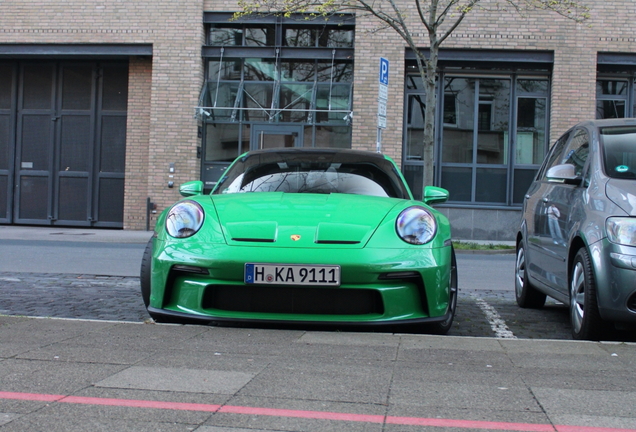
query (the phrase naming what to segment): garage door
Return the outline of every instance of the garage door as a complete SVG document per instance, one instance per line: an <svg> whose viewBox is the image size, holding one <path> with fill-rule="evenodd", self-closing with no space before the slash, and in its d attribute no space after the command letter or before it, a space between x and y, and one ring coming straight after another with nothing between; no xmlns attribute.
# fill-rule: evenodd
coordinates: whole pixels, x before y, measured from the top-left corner
<svg viewBox="0 0 636 432"><path fill-rule="evenodd" d="M71 62L5 62L0 64L0 223L43 225L123 227L123 216L128 70L127 63Z"/></svg>

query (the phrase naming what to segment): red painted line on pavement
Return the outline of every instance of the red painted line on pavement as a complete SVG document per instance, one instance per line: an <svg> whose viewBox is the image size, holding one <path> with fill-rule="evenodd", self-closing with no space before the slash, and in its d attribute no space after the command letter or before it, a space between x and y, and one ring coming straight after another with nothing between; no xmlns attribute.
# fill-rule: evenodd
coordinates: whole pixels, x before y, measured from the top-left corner
<svg viewBox="0 0 636 432"><path fill-rule="evenodd" d="M54 402L62 399L67 396L61 395L35 394L31 393L5 392L0 392L0 399L22 400L37 401L50 402Z"/></svg>
<svg viewBox="0 0 636 432"><path fill-rule="evenodd" d="M315 419L346 421L377 423L383 423L385 419L385 415L371 415L344 413L313 411L281 409L253 407L233 406L224 406L218 411L224 413L229 413L249 415L257 415Z"/></svg>
<svg viewBox="0 0 636 432"><path fill-rule="evenodd" d="M171 410L179 410L247 415L255 415L281 417L376 423L467 429L479 429L500 430L517 432L636 432L636 429L631 429L559 425L501 422L477 421L450 419L407 417L314 411L237 406L224 406L212 404L183 403L175 402L72 396L11 392L0 392L0 399L66 403L89 405L114 406Z"/></svg>
<svg viewBox="0 0 636 432"><path fill-rule="evenodd" d="M64 403L91 405L118 406L141 408L148 408L170 410L203 411L204 412L214 412L219 411L220 405L203 404L157 401L119 399L90 397L83 397L69 396L57 401Z"/></svg>

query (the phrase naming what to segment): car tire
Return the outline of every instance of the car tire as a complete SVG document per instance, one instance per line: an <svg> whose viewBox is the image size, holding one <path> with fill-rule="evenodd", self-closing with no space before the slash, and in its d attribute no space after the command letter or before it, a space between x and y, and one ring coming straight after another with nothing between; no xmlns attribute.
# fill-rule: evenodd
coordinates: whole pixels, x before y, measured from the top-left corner
<svg viewBox="0 0 636 432"><path fill-rule="evenodd" d="M570 291L570 316L573 338L579 340L599 340L602 336L609 328L608 323L602 320L598 307L596 283L591 264L589 254L585 248L581 248L575 256L571 272L569 287Z"/></svg>
<svg viewBox="0 0 636 432"><path fill-rule="evenodd" d="M450 312L445 320L441 322L433 324L430 328L430 333L442 335L447 334L451 328L456 313L458 297L458 286L457 267L456 258L454 250L451 245L451 273L449 286L450 290L449 301L449 312Z"/></svg>
<svg viewBox="0 0 636 432"><path fill-rule="evenodd" d="M150 302L151 282L151 272L152 250L152 245L153 239L150 240L147 244L143 254L140 271L140 284L142 299L145 307L148 308Z"/></svg>
<svg viewBox="0 0 636 432"><path fill-rule="evenodd" d="M538 309L544 306L546 299L546 294L539 291L531 284L527 270L527 260L524 246L522 241L517 244L517 250L515 266L515 293L517 304L522 308L529 308Z"/></svg>

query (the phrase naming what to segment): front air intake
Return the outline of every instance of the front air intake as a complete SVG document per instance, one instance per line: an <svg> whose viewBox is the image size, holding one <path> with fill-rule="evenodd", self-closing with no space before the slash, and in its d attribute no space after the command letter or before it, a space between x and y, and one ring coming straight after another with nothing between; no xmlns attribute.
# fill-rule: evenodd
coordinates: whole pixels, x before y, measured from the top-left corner
<svg viewBox="0 0 636 432"><path fill-rule="evenodd" d="M225 285L210 285L205 290L202 308L239 312L292 314L343 315L383 314L384 310L382 299L378 291L369 289L317 288L281 286L247 286Z"/></svg>

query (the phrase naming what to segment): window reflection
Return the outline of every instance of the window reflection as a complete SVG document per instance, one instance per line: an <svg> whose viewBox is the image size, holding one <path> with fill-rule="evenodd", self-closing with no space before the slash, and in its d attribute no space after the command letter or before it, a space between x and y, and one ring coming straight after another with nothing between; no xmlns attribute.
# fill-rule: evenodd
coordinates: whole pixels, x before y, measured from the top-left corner
<svg viewBox="0 0 636 432"><path fill-rule="evenodd" d="M547 145L548 94L550 86L549 80L542 77L516 79L512 74L498 78L445 75L440 78L444 88L439 90L443 97L438 97L436 115L442 117L435 120L443 125L436 143L436 152L441 153L440 185L450 191L450 203L468 202L489 205L510 205L522 202L523 196L543 159ZM414 172L421 163L422 155L425 102L421 79L417 74L406 78L406 110L405 114L406 130L404 141L404 170ZM407 181L416 191L422 181L416 176L407 176ZM516 97L512 98L512 86L514 82ZM511 140L512 132L516 132L515 140ZM511 118L513 111L517 116Z"/></svg>
<svg viewBox="0 0 636 432"><path fill-rule="evenodd" d="M339 48L352 48L353 46L354 30L336 29L329 29L323 27L323 31L318 34L318 47Z"/></svg>
<svg viewBox="0 0 636 432"><path fill-rule="evenodd" d="M222 161L231 162L238 156L239 142L239 124L206 124L207 131L205 145L205 161Z"/></svg>
<svg viewBox="0 0 636 432"><path fill-rule="evenodd" d="M482 79L479 83L478 116L477 163L486 164L502 164L507 163L508 147L508 138L510 107L510 80Z"/></svg>
<svg viewBox="0 0 636 432"><path fill-rule="evenodd" d="M219 58L218 60L208 61L208 79L215 81L219 79L224 80L239 80L241 77L242 61L238 59L225 59L221 62Z"/></svg>
<svg viewBox="0 0 636 432"><path fill-rule="evenodd" d="M313 89L313 85L297 84L283 84L281 86L279 106L282 110L280 114L280 120L287 122L304 122L308 121L309 110L311 107L311 102Z"/></svg>
<svg viewBox="0 0 636 432"><path fill-rule="evenodd" d="M536 93L540 95L548 94L549 86L549 80L527 79L518 79L516 89L519 94L528 93Z"/></svg>
<svg viewBox="0 0 636 432"><path fill-rule="evenodd" d="M597 100L596 109L596 119L605 119L626 118L626 100Z"/></svg>
<svg viewBox="0 0 636 432"><path fill-rule="evenodd" d="M284 31L284 45L292 47L311 47L315 46L316 42L316 32L314 29L300 28L286 28Z"/></svg>
<svg viewBox="0 0 636 432"><path fill-rule="evenodd" d="M426 95L418 94L411 95L408 95L407 120L407 138L405 160L423 160L423 140L425 109L425 101Z"/></svg>
<svg viewBox="0 0 636 432"><path fill-rule="evenodd" d="M269 110L271 107L274 87L273 83L246 83L244 87L243 107L248 109L243 111L243 120L250 121L270 121L270 115Z"/></svg>
<svg viewBox="0 0 636 432"><path fill-rule="evenodd" d="M244 80L267 81L272 81L276 79L276 65L274 59L267 59L247 58L244 63Z"/></svg>
<svg viewBox="0 0 636 432"><path fill-rule="evenodd" d="M344 118L347 113L342 111L350 110L351 96L351 86L346 84L335 85L331 86L327 84L320 84L317 86L316 103L316 110L323 110L316 113L316 123L334 122L342 124L348 123ZM333 110L330 112L323 112L326 110Z"/></svg>
<svg viewBox="0 0 636 432"><path fill-rule="evenodd" d="M448 77L445 81L444 93L447 95L449 100L454 100L456 107L455 111L456 113L455 123L444 124L443 133L442 156L443 162L462 163L473 163L473 153L475 106L475 96L476 80L468 78Z"/></svg>
<svg viewBox="0 0 636 432"><path fill-rule="evenodd" d="M517 129L516 156L515 160L516 164L541 164L545 155L547 112L546 113L547 98L518 97L517 102Z"/></svg>
<svg viewBox="0 0 636 432"><path fill-rule="evenodd" d="M596 118L600 119L617 118L623 118L627 116L626 105L627 107L628 83L626 80L597 80L596 89L596 93L597 101Z"/></svg>
<svg viewBox="0 0 636 432"><path fill-rule="evenodd" d="M316 66L314 61L281 61L281 81L295 81L306 82L310 81L313 82L315 78L315 70Z"/></svg>
<svg viewBox="0 0 636 432"><path fill-rule="evenodd" d="M353 82L353 63L349 62L333 62L333 68L331 62L319 62L317 64L317 80L320 82Z"/></svg>
<svg viewBox="0 0 636 432"><path fill-rule="evenodd" d="M236 100L239 95L239 83L230 83L224 82L217 85L214 83L208 83L210 100L206 105L212 107L220 107L209 111L208 113L211 117L211 121L216 121L223 119L230 119L233 113L233 108L235 104ZM222 107L230 107L226 109L220 108Z"/></svg>
<svg viewBox="0 0 636 432"><path fill-rule="evenodd" d="M275 27L272 25L266 25L268 26L256 27L248 27L244 29L245 35L245 46L275 46Z"/></svg>
<svg viewBox="0 0 636 432"><path fill-rule="evenodd" d="M243 35L243 31L241 28L237 28L217 27L213 26L210 28L209 39L209 44L215 46L241 46L243 41L242 39Z"/></svg>

